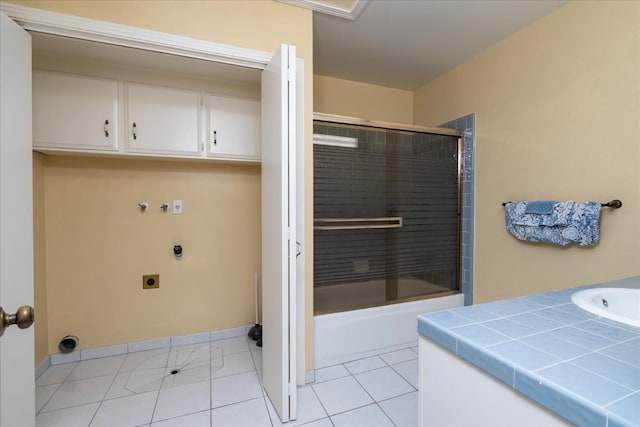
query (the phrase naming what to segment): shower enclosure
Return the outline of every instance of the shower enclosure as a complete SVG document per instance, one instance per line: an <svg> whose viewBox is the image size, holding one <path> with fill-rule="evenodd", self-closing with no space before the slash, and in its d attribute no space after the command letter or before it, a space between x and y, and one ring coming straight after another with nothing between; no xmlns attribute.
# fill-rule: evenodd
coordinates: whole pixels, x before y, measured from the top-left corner
<svg viewBox="0 0 640 427"><path fill-rule="evenodd" d="M314 126L314 313L319 314L363 308L460 293L460 138L456 130L369 122L355 119L315 114Z"/></svg>

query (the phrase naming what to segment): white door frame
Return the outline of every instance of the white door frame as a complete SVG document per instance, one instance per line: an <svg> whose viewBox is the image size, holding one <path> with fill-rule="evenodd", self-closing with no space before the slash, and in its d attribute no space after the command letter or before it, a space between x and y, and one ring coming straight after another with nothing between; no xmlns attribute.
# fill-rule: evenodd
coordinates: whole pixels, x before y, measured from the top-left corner
<svg viewBox="0 0 640 427"><path fill-rule="evenodd" d="M0 3L0 10L26 30L96 42L132 48L136 48L185 57L263 70L271 59L272 53L201 40L183 36L138 28L125 25L91 19L53 12L7 3Z"/></svg>

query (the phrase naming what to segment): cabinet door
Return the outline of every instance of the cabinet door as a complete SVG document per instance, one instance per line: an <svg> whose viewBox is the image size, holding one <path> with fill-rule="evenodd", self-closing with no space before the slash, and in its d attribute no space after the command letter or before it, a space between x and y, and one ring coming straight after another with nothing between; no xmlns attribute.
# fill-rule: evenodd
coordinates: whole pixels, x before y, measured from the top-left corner
<svg viewBox="0 0 640 427"><path fill-rule="evenodd" d="M116 125L118 102L118 86L116 81L111 80L35 71L33 75L33 148L42 148L79 150L118 151L118 134Z"/></svg>
<svg viewBox="0 0 640 427"><path fill-rule="evenodd" d="M215 95L208 95L207 100L208 112L207 135L208 147L207 156L214 157L248 160L260 160L260 151L261 133L260 129L261 111L261 105L259 100Z"/></svg>
<svg viewBox="0 0 640 427"><path fill-rule="evenodd" d="M143 85L127 84L128 113L127 146L125 151L139 153L195 156L200 155L200 104L201 96L199 92L161 87Z"/></svg>

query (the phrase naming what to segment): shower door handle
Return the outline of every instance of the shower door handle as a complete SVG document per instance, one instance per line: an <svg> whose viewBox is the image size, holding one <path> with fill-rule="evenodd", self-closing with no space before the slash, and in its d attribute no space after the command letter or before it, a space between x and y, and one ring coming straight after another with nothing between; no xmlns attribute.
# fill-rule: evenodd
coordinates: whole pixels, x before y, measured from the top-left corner
<svg viewBox="0 0 640 427"><path fill-rule="evenodd" d="M403 217L370 217L368 218L333 218L315 219L313 222L323 224L321 225L315 225L313 230L347 230L370 229L390 229L403 227Z"/></svg>
<svg viewBox="0 0 640 427"><path fill-rule="evenodd" d="M21 329L29 328L33 324L34 320L34 310L31 306L25 305L21 306L15 314L11 314L7 313L0 307L0 336L3 336L4 331L7 327L15 324Z"/></svg>

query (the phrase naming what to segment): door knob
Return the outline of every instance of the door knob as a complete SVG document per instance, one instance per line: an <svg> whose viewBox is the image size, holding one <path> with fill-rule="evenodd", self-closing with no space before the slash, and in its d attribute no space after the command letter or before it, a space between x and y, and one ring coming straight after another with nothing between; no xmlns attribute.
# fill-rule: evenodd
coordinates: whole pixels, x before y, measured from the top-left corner
<svg viewBox="0 0 640 427"><path fill-rule="evenodd" d="M11 314L7 313L0 307L0 336L2 336L6 327L14 324L18 326L18 328L23 329L30 327L34 321L34 310L31 306L25 305L19 308L15 314Z"/></svg>

